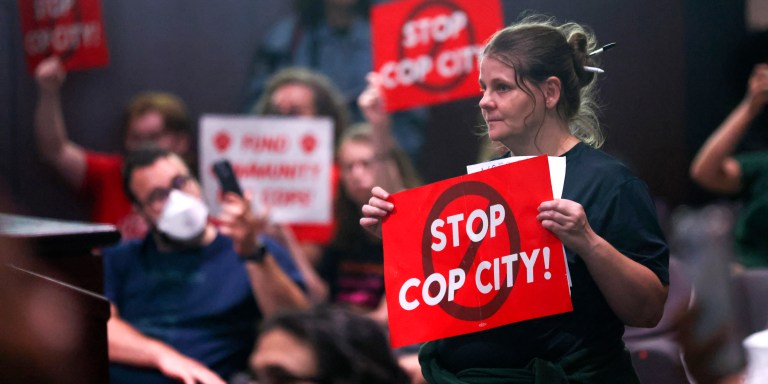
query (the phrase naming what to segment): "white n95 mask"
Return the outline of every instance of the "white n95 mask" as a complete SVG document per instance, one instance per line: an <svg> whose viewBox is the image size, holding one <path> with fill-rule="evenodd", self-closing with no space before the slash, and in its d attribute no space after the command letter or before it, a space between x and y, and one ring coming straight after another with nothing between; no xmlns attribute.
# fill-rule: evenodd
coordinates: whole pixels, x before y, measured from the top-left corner
<svg viewBox="0 0 768 384"><path fill-rule="evenodd" d="M157 224L157 229L174 241L187 241L192 240L202 234L206 227L209 212L208 208L200 199L188 194L174 189L170 193Z"/></svg>

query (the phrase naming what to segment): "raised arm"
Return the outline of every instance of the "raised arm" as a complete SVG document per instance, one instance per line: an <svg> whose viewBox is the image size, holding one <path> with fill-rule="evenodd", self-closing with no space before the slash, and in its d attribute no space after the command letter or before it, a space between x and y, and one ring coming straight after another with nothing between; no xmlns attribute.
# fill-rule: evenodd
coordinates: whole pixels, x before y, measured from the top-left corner
<svg viewBox="0 0 768 384"><path fill-rule="evenodd" d="M107 324L109 360L115 362L134 366L158 369L166 376L179 380L186 384L204 383L209 384L224 384L224 380L201 363L180 353L172 347L156 339L148 337L127 322L120 318L117 308L111 304L111 316Z"/></svg>
<svg viewBox="0 0 768 384"><path fill-rule="evenodd" d="M690 172L691 178L703 187L716 192L727 193L738 192L741 188L741 170L739 164L732 155L737 146L744 136L751 122L760 112L768 102L768 64L758 64L754 69L749 81L747 93L744 98L726 119L708 139L699 151L691 165Z"/></svg>
<svg viewBox="0 0 768 384"><path fill-rule="evenodd" d="M60 94L60 90L66 78L66 72L59 58L54 56L43 60L36 69L35 75L38 87L38 99L34 119L35 133L38 152L44 162L53 167L69 186L76 190L81 188L85 175L86 168L85 151L81 147L69 140L64 121Z"/></svg>
<svg viewBox="0 0 768 384"><path fill-rule="evenodd" d="M309 301L314 304L322 303L328 300L329 292L328 284L320 277L308 258L304 253L304 250L290 227L286 225L280 225L278 228L279 233L293 259L296 266L304 279Z"/></svg>
<svg viewBox="0 0 768 384"><path fill-rule="evenodd" d="M358 98L358 104L366 120L372 126L372 144L375 150L374 173L374 184L388 191L397 192L405 189L404 181L397 162L398 151L402 151L399 147L391 132L391 118L385 107L386 102L381 86L380 75L372 72L367 75L368 86Z"/></svg>

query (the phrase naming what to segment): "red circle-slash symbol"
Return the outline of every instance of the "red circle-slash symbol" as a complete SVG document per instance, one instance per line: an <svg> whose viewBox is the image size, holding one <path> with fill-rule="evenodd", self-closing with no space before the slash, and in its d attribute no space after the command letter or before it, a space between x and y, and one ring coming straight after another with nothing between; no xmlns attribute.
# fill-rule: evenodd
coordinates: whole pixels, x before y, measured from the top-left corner
<svg viewBox="0 0 768 384"><path fill-rule="evenodd" d="M452 186L447 189L438 197L428 215L426 223L431 223L438 218L445 208L455 200L468 196L478 196L487 200L487 206L494 204L501 204L506 212L513 212L501 194L485 183L474 181L466 181ZM477 321L486 319L496 313L503 305L507 297L511 294L512 288L503 286L487 303L479 305L465 304L444 300L438 304L446 313L455 318L468 321ZM431 247L432 238L430 225L425 225L422 236L422 265L425 278L435 272L435 264ZM504 222L507 234L507 243L509 247L509 255L520 251L520 234L513 214L505 216ZM466 250L458 267L467 272L475 260L480 243L472 243ZM517 265L518 261L513 261L513 280L517 275L518 269ZM431 286L430 290L433 296L437 294Z"/></svg>
<svg viewBox="0 0 768 384"><path fill-rule="evenodd" d="M474 45L478 40L477 34L473 25L469 23L459 36L449 41L439 42L424 46L418 46L414 48L407 48L400 46L398 50L398 59L413 58L423 55L437 57L440 52L448 51L454 48ZM430 0L419 4L411 10L405 20L417 20L422 17L433 17L437 15L449 15L453 12L464 12L464 8L450 0ZM427 76L424 82L415 82L414 86L431 93L437 93L449 91L457 87L469 77L473 73L467 72L458 76L450 78L443 78L433 73ZM403 31L401 30L400 42L405 38L402 35Z"/></svg>

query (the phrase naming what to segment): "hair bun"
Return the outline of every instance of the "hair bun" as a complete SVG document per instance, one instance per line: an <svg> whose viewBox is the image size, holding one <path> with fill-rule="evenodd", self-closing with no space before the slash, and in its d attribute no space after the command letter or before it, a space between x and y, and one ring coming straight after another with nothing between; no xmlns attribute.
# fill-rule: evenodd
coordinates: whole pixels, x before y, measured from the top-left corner
<svg viewBox="0 0 768 384"><path fill-rule="evenodd" d="M574 62L575 72L579 80L579 84L582 88L593 81L595 74L584 70L584 66L594 66L594 61L588 56L589 38L584 32L574 31L568 37L568 43L572 48L574 56Z"/></svg>

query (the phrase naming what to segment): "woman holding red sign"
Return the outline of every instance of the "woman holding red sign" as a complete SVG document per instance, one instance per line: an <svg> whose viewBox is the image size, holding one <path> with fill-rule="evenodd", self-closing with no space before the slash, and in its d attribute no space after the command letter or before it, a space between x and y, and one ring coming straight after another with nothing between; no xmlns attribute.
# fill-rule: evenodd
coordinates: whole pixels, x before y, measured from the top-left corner
<svg viewBox="0 0 768 384"><path fill-rule="evenodd" d="M533 16L497 32L488 42L481 58L479 80L483 95L479 105L487 125L489 138L504 145L510 152L504 156L542 155L566 157L566 173L562 198L541 203L537 218L543 227L553 232L565 245L572 286L573 312L511 324L480 332L428 342L421 348L420 361L425 378L431 383L550 382L639 382L621 337L625 325L651 327L661 319L668 289L668 247L657 219L653 201L644 182L617 160L596 149L603 143L593 99L595 74L602 71L594 66L596 42L590 30L576 23L559 24L548 18ZM361 225L379 234L381 219L393 211L388 192L376 186L368 204L364 206Z"/></svg>

